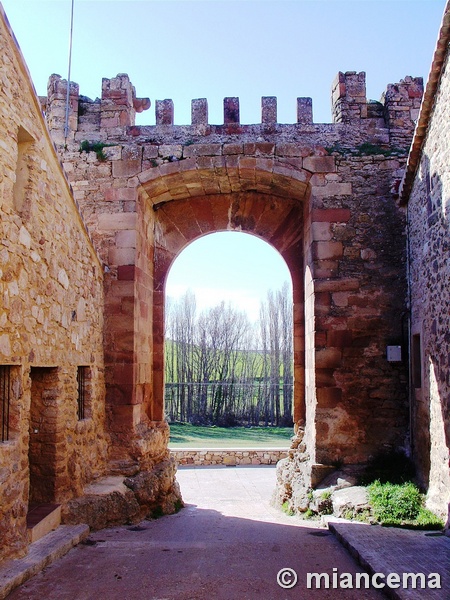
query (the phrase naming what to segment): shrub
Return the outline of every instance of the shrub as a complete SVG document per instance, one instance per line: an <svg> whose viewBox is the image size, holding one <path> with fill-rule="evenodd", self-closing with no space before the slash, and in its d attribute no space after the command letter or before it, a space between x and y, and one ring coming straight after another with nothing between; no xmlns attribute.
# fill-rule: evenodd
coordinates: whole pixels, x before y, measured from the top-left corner
<svg viewBox="0 0 450 600"><path fill-rule="evenodd" d="M415 521L416 528L429 529L435 529L439 530L444 528L444 522L432 512L428 509L422 506L420 509Z"/></svg>
<svg viewBox="0 0 450 600"><path fill-rule="evenodd" d="M379 481L376 481L368 487L369 499L372 506L374 517L382 523L397 523L408 520L414 520L417 516L422 505L422 496L418 488L413 483L395 484L387 483L383 484Z"/></svg>
<svg viewBox="0 0 450 600"><path fill-rule="evenodd" d="M416 485L411 482L400 484L383 483L376 481L368 487L369 501L372 507L373 515L377 521L384 525L409 527L423 529L442 529L444 526L443 522L433 513L423 506L424 497Z"/></svg>

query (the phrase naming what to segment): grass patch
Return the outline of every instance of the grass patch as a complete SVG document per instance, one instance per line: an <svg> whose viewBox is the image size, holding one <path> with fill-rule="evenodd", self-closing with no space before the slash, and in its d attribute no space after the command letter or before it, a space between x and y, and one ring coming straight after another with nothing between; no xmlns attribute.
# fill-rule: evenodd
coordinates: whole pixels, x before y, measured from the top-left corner
<svg viewBox="0 0 450 600"><path fill-rule="evenodd" d="M424 507L424 498L417 486L411 482L401 484L383 483L376 481L368 486L369 502L372 508L373 515L376 520L383 525L387 526L391 526L426 529L442 529L444 526L443 522L433 513Z"/></svg>
<svg viewBox="0 0 450 600"><path fill-rule="evenodd" d="M288 448L290 444L290 439L293 434L293 428L269 427L238 427L228 428L212 426L196 426L185 423L174 423L170 425L170 433L169 448L183 447L214 448L224 447L222 448L269 447L283 447Z"/></svg>

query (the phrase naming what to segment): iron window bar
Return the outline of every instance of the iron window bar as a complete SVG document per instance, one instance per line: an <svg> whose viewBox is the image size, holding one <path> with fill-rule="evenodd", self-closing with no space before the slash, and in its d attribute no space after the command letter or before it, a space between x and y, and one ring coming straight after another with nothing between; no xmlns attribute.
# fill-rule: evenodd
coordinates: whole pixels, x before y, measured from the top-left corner
<svg viewBox="0 0 450 600"><path fill-rule="evenodd" d="M78 398L78 407L77 405L78 420L82 420L85 419L85 411L86 389L86 367L78 367L77 374Z"/></svg>
<svg viewBox="0 0 450 600"><path fill-rule="evenodd" d="M10 431L10 413L11 391L11 370L9 366L2 365L0 368L0 384L1 406L1 441L5 442L9 440Z"/></svg>

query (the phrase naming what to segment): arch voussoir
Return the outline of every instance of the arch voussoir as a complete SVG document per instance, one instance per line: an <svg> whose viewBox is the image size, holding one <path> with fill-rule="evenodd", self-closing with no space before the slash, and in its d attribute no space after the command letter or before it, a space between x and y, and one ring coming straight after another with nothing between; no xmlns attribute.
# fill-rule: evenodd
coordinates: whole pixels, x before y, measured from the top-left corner
<svg viewBox="0 0 450 600"><path fill-rule="evenodd" d="M312 175L311 171L284 162L278 157L264 157L232 154L225 156L195 156L186 159L186 166L184 160L168 163L148 169L138 176L140 183L154 206L173 200L181 200L185 198L214 194L223 194L250 191L282 197L288 196L292 199L303 201L309 193L309 181Z"/></svg>

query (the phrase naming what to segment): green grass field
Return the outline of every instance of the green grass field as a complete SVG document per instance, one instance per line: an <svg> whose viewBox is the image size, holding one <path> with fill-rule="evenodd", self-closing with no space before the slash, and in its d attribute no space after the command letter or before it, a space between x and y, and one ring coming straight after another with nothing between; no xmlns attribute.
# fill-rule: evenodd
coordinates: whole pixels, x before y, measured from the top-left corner
<svg viewBox="0 0 450 600"><path fill-rule="evenodd" d="M198 426L182 423L170 424L170 436L169 447L174 448L180 447L213 448L217 448L270 447L289 447L291 438L293 434L293 428L261 427L254 427L248 428L242 427L230 428Z"/></svg>

